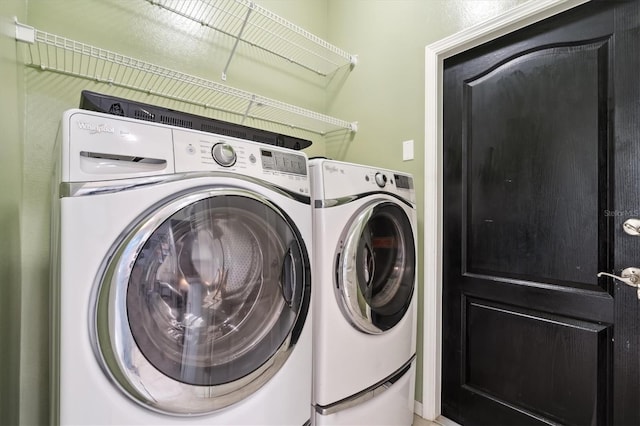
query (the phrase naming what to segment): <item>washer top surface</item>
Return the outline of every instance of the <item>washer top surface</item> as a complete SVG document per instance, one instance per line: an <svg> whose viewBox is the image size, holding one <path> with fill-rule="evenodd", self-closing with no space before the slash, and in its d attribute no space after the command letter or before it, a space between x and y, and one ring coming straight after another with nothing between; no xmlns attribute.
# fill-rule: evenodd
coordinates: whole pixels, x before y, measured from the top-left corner
<svg viewBox="0 0 640 426"><path fill-rule="evenodd" d="M74 109L64 112L61 130L62 139L60 181L65 182L92 182L198 172L234 173L266 182L303 196L309 196L309 180L306 155L301 152L226 136L185 129L89 111Z"/></svg>

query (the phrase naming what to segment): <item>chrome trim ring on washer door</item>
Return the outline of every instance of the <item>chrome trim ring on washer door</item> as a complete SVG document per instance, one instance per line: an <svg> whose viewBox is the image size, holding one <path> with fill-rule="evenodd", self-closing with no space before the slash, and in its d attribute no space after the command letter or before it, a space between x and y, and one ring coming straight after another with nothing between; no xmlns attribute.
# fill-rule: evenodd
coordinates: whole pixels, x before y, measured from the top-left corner
<svg viewBox="0 0 640 426"><path fill-rule="evenodd" d="M269 200L255 193L238 189L206 188L175 197L147 214L116 244L100 278L95 320L97 355L109 377L128 396L143 406L164 414L183 416L207 414L246 398L267 382L285 363L298 339L307 316L310 297L309 259L301 237L290 218Z"/></svg>

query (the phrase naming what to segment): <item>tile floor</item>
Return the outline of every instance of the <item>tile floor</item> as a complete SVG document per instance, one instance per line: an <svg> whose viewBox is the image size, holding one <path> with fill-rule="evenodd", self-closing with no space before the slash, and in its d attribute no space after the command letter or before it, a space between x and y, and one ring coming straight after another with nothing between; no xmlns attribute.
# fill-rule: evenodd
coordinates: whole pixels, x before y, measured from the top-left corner
<svg viewBox="0 0 640 426"><path fill-rule="evenodd" d="M414 419L413 426L462 426L455 422L442 416L439 417L434 421L427 420L415 414L414 415Z"/></svg>
<svg viewBox="0 0 640 426"><path fill-rule="evenodd" d="M414 419L413 426L440 426L439 424L425 419L416 415L414 415Z"/></svg>

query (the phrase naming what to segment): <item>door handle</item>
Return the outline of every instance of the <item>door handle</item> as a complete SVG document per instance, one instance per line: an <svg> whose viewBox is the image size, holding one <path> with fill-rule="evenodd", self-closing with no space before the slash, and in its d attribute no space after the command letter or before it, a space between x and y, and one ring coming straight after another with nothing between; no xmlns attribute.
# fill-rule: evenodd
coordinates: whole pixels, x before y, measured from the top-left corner
<svg viewBox="0 0 640 426"><path fill-rule="evenodd" d="M631 218L626 220L623 224L623 228L624 232L630 235L635 236L640 236L640 219L635 218Z"/></svg>
<svg viewBox="0 0 640 426"><path fill-rule="evenodd" d="M628 285L637 288L638 299L640 299L640 268L632 267L628 267L622 271L620 276L603 272L599 272L597 275L598 277L605 276L611 277Z"/></svg>

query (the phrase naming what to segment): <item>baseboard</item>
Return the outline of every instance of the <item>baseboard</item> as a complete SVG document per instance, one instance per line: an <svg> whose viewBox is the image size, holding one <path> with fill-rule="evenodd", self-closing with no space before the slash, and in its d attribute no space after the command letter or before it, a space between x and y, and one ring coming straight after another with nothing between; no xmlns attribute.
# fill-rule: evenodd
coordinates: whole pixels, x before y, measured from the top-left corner
<svg viewBox="0 0 640 426"><path fill-rule="evenodd" d="M423 415L423 407L422 403L416 400L414 402L414 413L419 416L422 417Z"/></svg>

